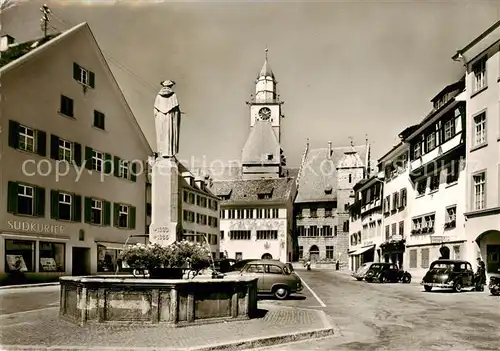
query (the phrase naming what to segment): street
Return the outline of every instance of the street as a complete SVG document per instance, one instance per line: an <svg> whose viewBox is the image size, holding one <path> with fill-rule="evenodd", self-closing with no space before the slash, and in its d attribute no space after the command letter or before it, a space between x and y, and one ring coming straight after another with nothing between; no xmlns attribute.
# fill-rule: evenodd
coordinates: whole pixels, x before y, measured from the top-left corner
<svg viewBox="0 0 500 351"><path fill-rule="evenodd" d="M265 348L261 350L436 350L500 350L500 298L489 295L489 291L453 293L445 291L426 293L416 281L409 284L370 284L354 280L347 274L324 270L300 271L298 273L308 287L301 294L284 301L264 300L263 303L292 308L317 309L326 312L338 329L334 337ZM1 307L0 324L4 334L8 327L5 323L16 315L37 316L39 311L58 308L59 289L56 285L48 287L0 290Z"/></svg>

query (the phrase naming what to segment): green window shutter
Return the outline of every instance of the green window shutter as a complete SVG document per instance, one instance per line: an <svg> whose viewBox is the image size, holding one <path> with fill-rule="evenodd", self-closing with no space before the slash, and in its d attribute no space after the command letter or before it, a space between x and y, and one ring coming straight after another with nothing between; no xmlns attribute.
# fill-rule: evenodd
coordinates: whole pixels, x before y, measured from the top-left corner
<svg viewBox="0 0 500 351"><path fill-rule="evenodd" d="M121 206L117 203L114 203L113 224L114 227L118 227L119 225L119 206Z"/></svg>
<svg viewBox="0 0 500 351"><path fill-rule="evenodd" d="M85 168L89 169L90 171L92 168L92 159L93 149L90 147L86 146L85 149L85 159L86 163L85 164Z"/></svg>
<svg viewBox="0 0 500 351"><path fill-rule="evenodd" d="M80 167L82 164L82 148L81 144L77 143L74 143L73 150L73 159L75 164Z"/></svg>
<svg viewBox="0 0 500 351"><path fill-rule="evenodd" d="M130 213L129 216L129 229L135 229L136 227L136 208L133 206L129 206Z"/></svg>
<svg viewBox="0 0 500 351"><path fill-rule="evenodd" d="M103 224L107 226L110 225L111 221L111 206L110 202L106 201L102 201L104 202L104 222Z"/></svg>
<svg viewBox="0 0 500 351"><path fill-rule="evenodd" d="M46 155L46 147L47 149L46 140L46 132L38 130L36 132L36 151L38 155L45 157Z"/></svg>
<svg viewBox="0 0 500 351"><path fill-rule="evenodd" d="M89 71L89 85L91 88L95 88L95 76L94 72Z"/></svg>
<svg viewBox="0 0 500 351"><path fill-rule="evenodd" d="M113 159L111 154L107 154L106 152L105 157L105 163L104 168L105 174L112 174Z"/></svg>
<svg viewBox="0 0 500 351"><path fill-rule="evenodd" d="M115 177L119 177L119 170L120 158L116 156L114 156L114 175Z"/></svg>
<svg viewBox="0 0 500 351"><path fill-rule="evenodd" d="M56 190L51 190L51 211L50 218L53 219L59 219L59 215L58 211L59 209L59 192Z"/></svg>
<svg viewBox="0 0 500 351"><path fill-rule="evenodd" d="M89 197L85 197L84 204L84 219L85 223L90 223L91 221L91 215L92 199Z"/></svg>
<svg viewBox="0 0 500 351"><path fill-rule="evenodd" d="M77 63L73 63L73 78L78 81L80 81L80 67Z"/></svg>
<svg viewBox="0 0 500 351"><path fill-rule="evenodd" d="M19 146L19 123L15 122L16 121L9 120L9 146L17 149Z"/></svg>
<svg viewBox="0 0 500 351"><path fill-rule="evenodd" d="M45 189L40 187L36 187L35 202L35 215L39 217L44 217L45 215Z"/></svg>
<svg viewBox="0 0 500 351"><path fill-rule="evenodd" d="M55 160L59 160L59 137L55 135L52 134L51 136L50 147L50 157Z"/></svg>
<svg viewBox="0 0 500 351"><path fill-rule="evenodd" d="M82 201L82 197L79 195L77 195L73 194L72 215L72 221L75 222L81 222Z"/></svg>
<svg viewBox="0 0 500 351"><path fill-rule="evenodd" d="M130 177L131 181L135 182L137 177L136 175L137 169L137 167L136 162L132 162L131 165L131 175Z"/></svg>
<svg viewBox="0 0 500 351"><path fill-rule="evenodd" d="M8 212L13 214L17 213L18 207L18 185L16 182L10 181L8 183L8 196L7 203L8 201L7 208Z"/></svg>

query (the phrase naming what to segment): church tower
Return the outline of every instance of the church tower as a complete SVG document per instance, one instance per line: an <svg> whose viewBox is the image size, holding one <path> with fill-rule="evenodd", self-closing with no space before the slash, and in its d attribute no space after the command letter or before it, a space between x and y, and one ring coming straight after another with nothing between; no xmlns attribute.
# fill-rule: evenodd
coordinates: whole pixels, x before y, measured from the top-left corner
<svg viewBox="0 0 500 351"><path fill-rule="evenodd" d="M242 152L242 169L243 177L248 179L263 178L276 178L281 176L282 169L286 164L286 160L280 145L281 139L281 120L282 116L281 107L284 102L280 101L277 92L277 82L268 61L267 52L267 47L265 53L265 61L255 83L255 94L251 94L251 100L246 103L250 108L250 132Z"/></svg>

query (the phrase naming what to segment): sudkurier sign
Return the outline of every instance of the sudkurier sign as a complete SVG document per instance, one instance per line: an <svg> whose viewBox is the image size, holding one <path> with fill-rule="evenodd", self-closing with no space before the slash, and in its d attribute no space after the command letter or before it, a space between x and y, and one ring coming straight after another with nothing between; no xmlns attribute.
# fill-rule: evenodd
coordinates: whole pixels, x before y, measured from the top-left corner
<svg viewBox="0 0 500 351"><path fill-rule="evenodd" d="M61 225L56 225L42 224L30 221L25 221L9 220L7 221L8 229L10 230L26 232L33 233L59 234L64 232L65 227Z"/></svg>

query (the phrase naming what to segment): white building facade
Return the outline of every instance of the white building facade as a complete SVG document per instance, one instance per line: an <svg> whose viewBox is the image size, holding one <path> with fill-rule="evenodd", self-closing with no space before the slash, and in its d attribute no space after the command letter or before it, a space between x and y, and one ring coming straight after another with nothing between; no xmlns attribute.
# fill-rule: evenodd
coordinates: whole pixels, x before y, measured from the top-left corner
<svg viewBox="0 0 500 351"><path fill-rule="evenodd" d="M500 275L500 109L499 96L500 92L498 82L500 75L500 20L492 26L457 53L453 58L465 66L466 86L464 97L467 106L465 123L467 127L466 140L467 144L466 153L467 164L465 177L466 183L464 191L466 196L465 221L465 227L468 242L471 248L468 257L472 263L479 256L486 264L487 275Z"/></svg>

